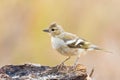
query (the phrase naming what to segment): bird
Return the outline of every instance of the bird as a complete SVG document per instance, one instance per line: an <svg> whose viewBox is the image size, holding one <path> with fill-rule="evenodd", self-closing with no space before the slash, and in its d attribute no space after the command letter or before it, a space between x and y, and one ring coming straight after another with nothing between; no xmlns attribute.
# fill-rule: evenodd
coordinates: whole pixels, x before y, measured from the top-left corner
<svg viewBox="0 0 120 80"><path fill-rule="evenodd" d="M42 31L49 33L51 37L51 41L52 47L56 50L61 54L65 56L67 56L67 58L63 61L60 63L63 64L68 60L72 57L70 56L72 56L76 55L77 57L74 63L74 66L78 64L79 60L81 55L85 55L88 51L98 50L102 50L106 52L109 52L102 49L88 41L82 38L77 36L77 35L67 32L63 29L61 25L60 25L55 22L54 22L50 24L48 28L47 28Z"/></svg>

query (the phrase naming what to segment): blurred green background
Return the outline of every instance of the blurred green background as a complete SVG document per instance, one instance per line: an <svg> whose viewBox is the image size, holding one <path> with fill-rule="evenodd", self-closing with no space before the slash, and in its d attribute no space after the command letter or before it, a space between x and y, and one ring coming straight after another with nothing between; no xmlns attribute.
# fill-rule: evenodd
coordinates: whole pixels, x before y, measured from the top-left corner
<svg viewBox="0 0 120 80"><path fill-rule="evenodd" d="M56 51L52 49L50 38L50 36L42 31L44 29L48 27L50 23L54 22L54 21L63 26L63 27L66 31L74 33L81 37L86 39L86 40L90 41L99 46L113 52L113 54L108 54L101 51L90 52L86 56L82 56L80 60L80 63L86 65L88 69L88 73L93 67L95 68L95 72L93 76L96 80L119 80L120 72L120 39L120 1L118 0L0 0L0 66L6 65L9 64L14 64L35 63L45 65L54 66L58 64L66 58L66 57L60 54ZM65 64L69 65L72 65L76 57L74 57Z"/></svg>

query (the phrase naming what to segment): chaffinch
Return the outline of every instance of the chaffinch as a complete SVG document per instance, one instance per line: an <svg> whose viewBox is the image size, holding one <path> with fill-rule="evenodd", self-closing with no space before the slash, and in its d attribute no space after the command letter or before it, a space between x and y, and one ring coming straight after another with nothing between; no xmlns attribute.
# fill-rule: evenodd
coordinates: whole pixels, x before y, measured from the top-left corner
<svg viewBox="0 0 120 80"><path fill-rule="evenodd" d="M74 64L75 65L77 64L79 59L81 55L85 54L87 51L96 50L102 50L102 49L95 45L87 41L86 40L79 37L74 34L70 33L64 31L62 27L56 23L51 23L53 24L50 24L49 28L42 31L50 33L51 37L52 47L57 50L57 51L63 55L67 56L69 57L65 59L61 64L65 64L63 63L65 62L69 59L70 59L71 56L76 55L77 55L77 58Z"/></svg>

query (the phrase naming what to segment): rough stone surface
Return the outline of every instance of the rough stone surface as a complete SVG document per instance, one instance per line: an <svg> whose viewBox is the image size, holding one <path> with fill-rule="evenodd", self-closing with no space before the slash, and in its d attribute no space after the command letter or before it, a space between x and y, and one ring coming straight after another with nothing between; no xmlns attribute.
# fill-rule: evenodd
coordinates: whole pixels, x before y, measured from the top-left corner
<svg viewBox="0 0 120 80"><path fill-rule="evenodd" d="M0 80L88 80L88 76L89 78L89 80L91 80L91 79L86 72L86 67L82 65L80 65L80 64L75 67L77 68L74 68L70 66L64 66L66 65L60 66L51 67L47 66L44 66L32 64L26 64L22 65L7 65L0 68Z"/></svg>

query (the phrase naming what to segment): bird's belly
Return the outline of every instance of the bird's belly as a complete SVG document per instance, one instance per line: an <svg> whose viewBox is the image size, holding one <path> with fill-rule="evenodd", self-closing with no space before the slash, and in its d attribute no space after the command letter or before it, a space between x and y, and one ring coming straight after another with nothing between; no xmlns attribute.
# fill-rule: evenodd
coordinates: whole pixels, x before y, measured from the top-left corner
<svg viewBox="0 0 120 80"><path fill-rule="evenodd" d="M72 49L71 49L68 47L67 47L63 46L65 47L60 47L57 49L55 49L63 55L68 56L72 56L77 54L78 50Z"/></svg>

